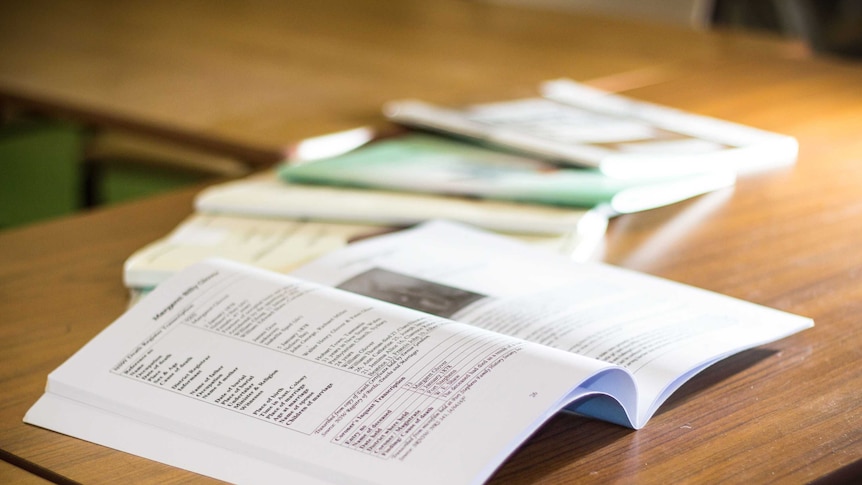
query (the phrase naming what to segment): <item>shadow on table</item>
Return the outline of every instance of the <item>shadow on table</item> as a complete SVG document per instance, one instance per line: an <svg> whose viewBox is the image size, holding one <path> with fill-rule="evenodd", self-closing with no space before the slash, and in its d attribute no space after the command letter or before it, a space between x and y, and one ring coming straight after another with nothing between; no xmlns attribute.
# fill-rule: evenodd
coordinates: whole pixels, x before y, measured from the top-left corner
<svg viewBox="0 0 862 485"><path fill-rule="evenodd" d="M549 420L520 448L502 465L492 477L488 484L531 483L556 472L629 435L637 431L589 418L561 412ZM656 415L668 412L708 389L716 387L723 381L740 373L777 353L777 350L757 348L741 352L716 363L695 376L675 392L659 409Z"/></svg>

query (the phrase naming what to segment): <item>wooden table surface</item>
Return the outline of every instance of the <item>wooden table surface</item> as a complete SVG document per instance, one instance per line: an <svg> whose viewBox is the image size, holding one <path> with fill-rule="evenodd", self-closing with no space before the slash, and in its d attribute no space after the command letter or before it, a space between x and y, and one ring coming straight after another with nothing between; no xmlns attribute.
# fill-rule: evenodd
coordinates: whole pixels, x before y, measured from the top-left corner
<svg viewBox="0 0 862 485"><path fill-rule="evenodd" d="M68 2L33 0L0 5L0 100L96 124L173 138L263 164L277 160L285 144L310 136L380 121L379 106L386 100L410 96L446 103L483 101L530 95L538 82L561 76L589 82L643 99L793 135L801 142L797 166L742 178L735 188L670 207L618 218L610 225L605 251L606 261L814 318L816 326L797 335L730 358L706 370L676 393L642 431L566 415L556 416L510 458L491 480L495 483L621 482L625 483L804 482L862 474L862 176L862 64L806 58L796 46L771 40L451 0L436 1L146 2ZM188 483L203 477L21 423L22 416L42 392L47 375L124 310L128 298L121 282L122 263L134 250L168 232L189 213L198 187L156 198L0 233L0 458L55 481Z"/></svg>
<svg viewBox="0 0 862 485"><path fill-rule="evenodd" d="M736 57L755 58L787 49L772 42L723 36L704 37L682 29L674 30L536 11L501 8L479 2L456 0L439 2L367 0L308 0L239 2L167 1L138 2L32 0L0 4L0 94L30 107L63 108L69 115L90 121L130 127L198 143L264 163L278 159L285 142L378 121L381 104L394 98L419 96L440 101L462 102L516 95L533 95L538 82L563 75L583 80L634 72L635 84L705 65L714 66Z"/></svg>

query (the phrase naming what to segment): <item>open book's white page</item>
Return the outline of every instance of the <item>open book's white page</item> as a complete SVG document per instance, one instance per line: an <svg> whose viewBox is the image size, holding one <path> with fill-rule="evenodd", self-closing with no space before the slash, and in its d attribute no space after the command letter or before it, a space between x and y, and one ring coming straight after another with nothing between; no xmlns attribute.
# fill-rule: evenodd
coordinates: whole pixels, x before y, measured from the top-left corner
<svg viewBox="0 0 862 485"><path fill-rule="evenodd" d="M216 257L253 265L262 268L285 273L323 254L346 245L354 238L366 237L391 230L388 226L333 223L295 219L279 219L247 216L241 217L227 215L196 213L186 219L166 237L145 246L128 258L124 265L124 284L130 288L150 288L156 286L174 273L196 262Z"/></svg>
<svg viewBox="0 0 862 485"><path fill-rule="evenodd" d="M405 308L224 261L195 265L164 283L49 376L46 402L36 407L24 420L76 434L73 419L86 415L111 422L133 421L150 436L183 435L183 441L204 443L196 453L216 446L225 457L235 453L320 480L336 483L469 483L484 481L515 447L570 399L596 391L576 388L583 381L608 378L614 386L626 381L612 366ZM98 424L85 430L89 440L157 453L147 444L136 448ZM62 419L45 413L63 399L73 400L91 411L69 412ZM180 460L203 473L228 480L218 466L201 471L199 459ZM631 381L622 396L632 395Z"/></svg>
<svg viewBox="0 0 862 485"><path fill-rule="evenodd" d="M811 320L672 282L600 264L578 264L497 236L449 223L440 222L358 243L326 256L294 272L296 276L450 317L456 320L551 347L620 365L635 375L638 388L638 417L635 427L641 427L673 390L708 364L737 351L781 338L813 325ZM463 293L483 296L471 299L461 298L455 287Z"/></svg>
<svg viewBox="0 0 862 485"><path fill-rule="evenodd" d="M194 439L171 430L132 419L50 393L45 393L28 412L26 421L71 436L180 468L234 483L262 485L292 483L307 485L328 485L332 483L260 459L203 441Z"/></svg>

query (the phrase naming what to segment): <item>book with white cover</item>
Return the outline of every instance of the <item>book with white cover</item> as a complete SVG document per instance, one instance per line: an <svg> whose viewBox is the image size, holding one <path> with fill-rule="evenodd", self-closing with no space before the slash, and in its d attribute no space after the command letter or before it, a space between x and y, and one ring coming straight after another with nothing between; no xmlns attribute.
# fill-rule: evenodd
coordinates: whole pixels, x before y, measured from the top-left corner
<svg viewBox="0 0 862 485"><path fill-rule="evenodd" d="M324 221L406 226L437 219L447 219L501 232L532 234L565 234L576 230L585 216L594 219L605 213L603 209L560 207L462 197L362 189L317 185L290 184L280 179L274 171L264 173L212 186L202 191L195 199L195 208L198 212L242 216L305 219Z"/></svg>

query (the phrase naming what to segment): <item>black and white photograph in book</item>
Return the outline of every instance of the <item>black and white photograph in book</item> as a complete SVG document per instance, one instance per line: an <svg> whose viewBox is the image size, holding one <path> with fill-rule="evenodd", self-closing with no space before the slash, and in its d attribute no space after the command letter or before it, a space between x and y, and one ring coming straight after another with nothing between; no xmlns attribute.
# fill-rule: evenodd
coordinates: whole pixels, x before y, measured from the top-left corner
<svg viewBox="0 0 862 485"><path fill-rule="evenodd" d="M338 288L428 313L442 317L449 318L457 312L474 302L486 297L485 295L402 274L381 268L373 268L350 279L341 284Z"/></svg>

